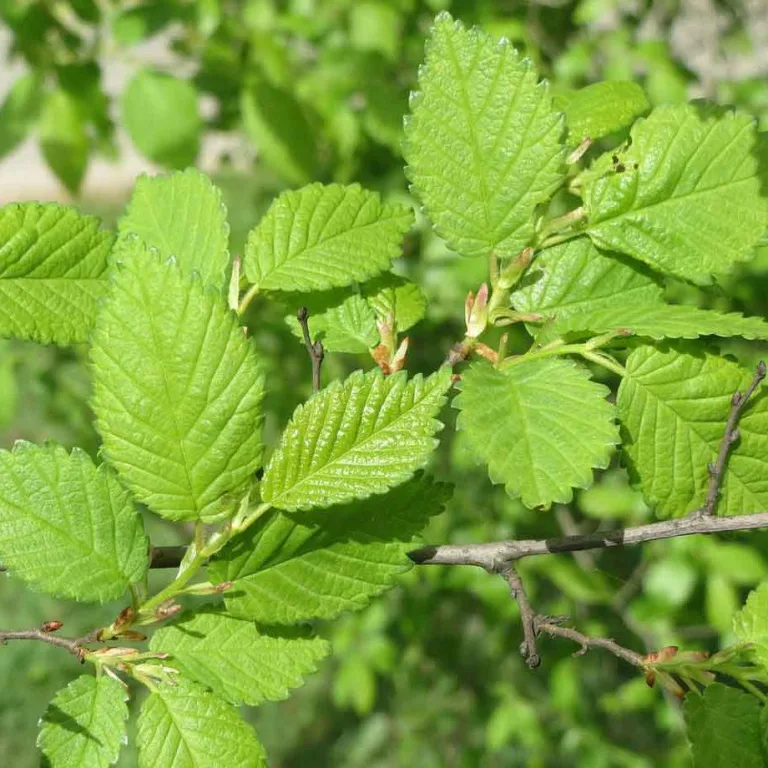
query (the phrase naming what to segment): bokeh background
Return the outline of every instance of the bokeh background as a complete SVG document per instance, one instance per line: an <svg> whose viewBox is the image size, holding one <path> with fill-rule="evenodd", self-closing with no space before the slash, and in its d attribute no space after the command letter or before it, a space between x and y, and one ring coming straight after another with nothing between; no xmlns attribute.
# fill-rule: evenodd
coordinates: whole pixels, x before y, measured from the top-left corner
<svg viewBox="0 0 768 768"><path fill-rule="evenodd" d="M212 174L229 207L233 253L280 190L315 180L362 183L392 198L409 199L400 154L401 127L432 17L441 10L513 41L549 80L556 98L599 79L639 81L653 105L704 97L735 105L768 127L768 2L764 0L539 0L165 0L154 2L0 0L0 204L23 200L72 202L114 223L138 174L195 164ZM291 699L248 711L276 766L354 768L514 766L685 766L690 764L678 707L611 656L593 653L577 659L563 641L542 641L543 667L528 671L517 652L521 637L516 607L502 581L472 570L419 568L369 608L318 628L333 642L334 656ZM520 566L532 599L542 612L571 615L583 631L608 635L641 652L669 644L713 650L729 641L732 616L749 588L768 576L768 536L754 533L716 540L699 538L652 543L641 550L590 552L528 560ZM526 510L490 484L464 451L459 437L445 440L431 470L457 487L448 509L424 535L429 542L487 541L507 537L540 537L642 522L652 517L617 462L571 504L545 514ZM85 352L0 340L0 448L19 440L53 440L97 454L98 440L87 403L90 388ZM418 281L429 298L429 316L411 331L410 370L432 371L461 332L463 297L484 279L485 264L456 257L421 223L409 238L397 269ZM0 649L0 765L23 768L40 764L34 744L38 720L52 694L79 672L76 662L48 645L16 643ZM247 319L271 375L266 438L271 441L310 388L305 350L288 331L277 308L257 304ZM0 580L0 626L13 629L60 618L71 635L112 618L110 610L59 603L6 576ZM768 307L768 246L724 284L703 290L680 284L671 289L678 301L766 316ZM369 359L334 354L324 370L329 378L372 363ZM758 346L727 342L723 349L748 365L767 352ZM176 542L180 533L160 520L147 521L155 544ZM135 754L129 747L119 765L134 766Z"/></svg>

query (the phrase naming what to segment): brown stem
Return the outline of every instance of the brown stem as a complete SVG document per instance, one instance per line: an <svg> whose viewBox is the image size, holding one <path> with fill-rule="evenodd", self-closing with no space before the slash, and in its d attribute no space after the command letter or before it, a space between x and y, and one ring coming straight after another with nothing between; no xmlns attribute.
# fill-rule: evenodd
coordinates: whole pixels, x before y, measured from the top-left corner
<svg viewBox="0 0 768 768"><path fill-rule="evenodd" d="M98 629L79 638L67 638L58 636L51 631L47 631L38 628L36 629L9 631L0 631L0 643L4 644L9 641L16 640L37 640L58 647L63 648L75 656L82 662L84 658L84 645L98 641Z"/></svg>
<svg viewBox="0 0 768 768"><path fill-rule="evenodd" d="M766 375L766 363L760 360L753 378L745 393L735 392L732 398L730 411L716 461L708 466L710 478L706 500L704 506L694 514L705 516L712 516L716 511L720 489L729 452L739 437L739 432L737 426L741 413L749 400Z"/></svg>
<svg viewBox="0 0 768 768"><path fill-rule="evenodd" d="M309 313L307 307L301 307L297 312L297 318L302 330L304 342L312 364L312 382L313 392L319 392L321 384L321 370L324 357L324 349L322 343L318 340L313 341L309 331L308 319Z"/></svg>
<svg viewBox="0 0 768 768"><path fill-rule="evenodd" d="M541 661L536 644L536 636L537 632L535 626L536 616L529 603L522 580L514 566L510 565L502 570L501 574L508 584L512 595L518 604L523 631L524 640L521 646L521 651L528 667L533 668L538 667Z"/></svg>
<svg viewBox="0 0 768 768"><path fill-rule="evenodd" d="M544 632L550 636L567 639L581 646L577 654L581 655L590 649L600 648L608 651L619 658L636 667L643 668L645 664L643 656L618 644L610 638L590 637L574 629L562 626L560 622L565 619L544 616L540 616L533 620L537 633Z"/></svg>

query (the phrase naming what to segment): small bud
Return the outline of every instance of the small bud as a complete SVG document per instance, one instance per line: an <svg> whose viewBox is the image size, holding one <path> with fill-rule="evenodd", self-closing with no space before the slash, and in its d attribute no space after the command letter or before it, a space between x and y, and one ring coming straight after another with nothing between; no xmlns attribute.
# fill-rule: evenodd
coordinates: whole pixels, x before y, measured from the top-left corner
<svg viewBox="0 0 768 768"><path fill-rule="evenodd" d="M470 291L467 296L465 303L465 312L466 336L470 338L476 338L480 336L486 328L488 321L488 305L489 291L487 283L483 283L478 291L477 296Z"/></svg>
<svg viewBox="0 0 768 768"><path fill-rule="evenodd" d="M54 632L58 630L63 626L63 622L55 620L44 622L41 626L41 631L47 633Z"/></svg>
<svg viewBox="0 0 768 768"><path fill-rule="evenodd" d="M479 342L474 345L474 351L488 360L495 365L498 361L498 353L487 345Z"/></svg>
<svg viewBox="0 0 768 768"><path fill-rule="evenodd" d="M297 314L297 318L300 323L306 322L309 314L307 306L303 306L298 309Z"/></svg>
<svg viewBox="0 0 768 768"><path fill-rule="evenodd" d="M113 624L113 628L117 631L122 627L131 624L135 618L135 612L131 607L127 607L122 610Z"/></svg>
<svg viewBox="0 0 768 768"><path fill-rule="evenodd" d="M156 608L154 616L159 620L163 620L169 618L182 610L182 606L172 600L168 600Z"/></svg>
<svg viewBox="0 0 768 768"><path fill-rule="evenodd" d="M391 369L393 373L403 369L409 344L409 337L405 337L400 344L393 357L391 363Z"/></svg>

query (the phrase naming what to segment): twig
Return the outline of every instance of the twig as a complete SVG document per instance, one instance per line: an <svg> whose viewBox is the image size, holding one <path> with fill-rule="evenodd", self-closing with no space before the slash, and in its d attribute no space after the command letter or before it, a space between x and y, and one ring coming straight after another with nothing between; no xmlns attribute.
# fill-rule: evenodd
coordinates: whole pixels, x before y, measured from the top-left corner
<svg viewBox="0 0 768 768"><path fill-rule="evenodd" d="M646 665L643 656L620 645L610 638L590 637L574 629L562 626L561 622L565 619L545 616L539 616L533 621L537 633L543 632L552 637L558 637L567 639L581 646L576 655L581 655L590 649L601 648L610 652L619 658L638 668L642 668Z"/></svg>
<svg viewBox="0 0 768 768"><path fill-rule="evenodd" d="M731 408L716 461L708 465L708 470L710 475L707 496L704 506L694 514L705 516L711 516L715 513L718 501L719 493L728 456L731 449L740 436L737 426L741 413L749 400L766 375L766 363L760 360L753 378L745 393L735 392L731 401Z"/></svg>
<svg viewBox="0 0 768 768"><path fill-rule="evenodd" d="M82 662L84 657L84 645L98 641L98 629L79 638L67 638L54 635L55 630L38 629L10 631L0 631L0 644L4 644L8 641L15 640L35 640L47 643L51 645L65 649L76 657ZM56 629L61 626L57 621Z"/></svg>
<svg viewBox="0 0 768 768"><path fill-rule="evenodd" d="M471 565L497 572L506 564L530 556L635 545L650 541L697 534L706 534L768 528L768 511L728 517L693 516L621 529L538 540L513 540L476 544L426 546L408 553L414 563L422 565Z"/></svg>
<svg viewBox="0 0 768 768"><path fill-rule="evenodd" d="M515 567L510 565L502 570L501 574L508 584L512 595L518 604L523 631L524 640L521 646L521 652L529 668L539 667L541 661L536 644L536 630L535 626L536 616L530 605L521 579Z"/></svg>
<svg viewBox="0 0 768 768"><path fill-rule="evenodd" d="M312 341L311 336L309 331L308 320L309 313L307 307L300 307L297 313L297 319L301 326L304 342L312 363L312 380L313 392L319 392L321 381L321 369L324 356L324 349L322 343L318 340Z"/></svg>

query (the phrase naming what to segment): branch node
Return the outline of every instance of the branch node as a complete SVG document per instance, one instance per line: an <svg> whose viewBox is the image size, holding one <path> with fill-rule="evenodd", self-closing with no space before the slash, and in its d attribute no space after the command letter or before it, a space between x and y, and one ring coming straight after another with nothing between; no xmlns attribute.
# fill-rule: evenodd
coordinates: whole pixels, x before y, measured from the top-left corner
<svg viewBox="0 0 768 768"><path fill-rule="evenodd" d="M297 319L301 327L304 343L311 360L312 366L312 382L313 392L319 392L321 381L321 369L324 356L324 348L321 341L318 338L313 341L310 334L308 322L309 312L307 306L301 306L297 312Z"/></svg>

